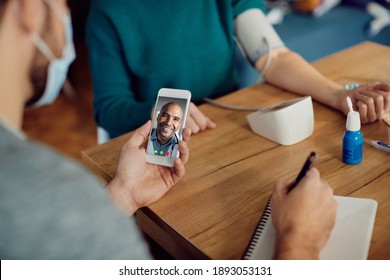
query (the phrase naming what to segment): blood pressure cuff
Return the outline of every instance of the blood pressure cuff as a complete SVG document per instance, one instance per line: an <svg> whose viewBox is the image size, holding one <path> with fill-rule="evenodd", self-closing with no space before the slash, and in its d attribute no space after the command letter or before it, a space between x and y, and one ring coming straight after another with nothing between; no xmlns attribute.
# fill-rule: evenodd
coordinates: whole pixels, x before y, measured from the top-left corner
<svg viewBox="0 0 390 280"><path fill-rule="evenodd" d="M254 8L245 11L237 16L235 20L235 30L236 42L240 50L253 66L255 65L259 58L265 54L270 54L273 48L284 47L284 44L262 11ZM270 62L271 55L269 55L266 63L261 72L263 74Z"/></svg>

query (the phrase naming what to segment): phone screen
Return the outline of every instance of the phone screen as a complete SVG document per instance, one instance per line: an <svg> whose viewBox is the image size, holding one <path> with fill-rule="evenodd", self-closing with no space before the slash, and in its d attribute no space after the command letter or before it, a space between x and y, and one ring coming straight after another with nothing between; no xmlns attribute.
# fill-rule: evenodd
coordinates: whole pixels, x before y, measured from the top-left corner
<svg viewBox="0 0 390 280"><path fill-rule="evenodd" d="M171 97L159 96L156 103L156 107L154 113L151 132L149 138L147 149L147 154L162 157L171 158L173 159L178 157L178 150L179 142L182 138L182 131L184 127L187 113L188 99Z"/></svg>

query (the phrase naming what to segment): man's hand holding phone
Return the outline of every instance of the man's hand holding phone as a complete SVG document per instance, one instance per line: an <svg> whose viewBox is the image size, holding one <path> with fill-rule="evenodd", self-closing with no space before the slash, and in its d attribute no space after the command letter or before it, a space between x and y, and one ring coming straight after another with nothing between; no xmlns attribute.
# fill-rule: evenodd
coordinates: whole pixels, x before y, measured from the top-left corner
<svg viewBox="0 0 390 280"><path fill-rule="evenodd" d="M137 130L122 148L115 176L108 186L109 192L114 200L128 215L132 215L137 209L148 205L158 200L174 185L184 176L185 172L184 164L188 161L189 155L187 144L190 138L191 132L189 128L182 129L182 141L179 141L178 148L181 156L173 159L173 167L168 167L146 163L146 143L151 127L151 122L149 121Z"/></svg>

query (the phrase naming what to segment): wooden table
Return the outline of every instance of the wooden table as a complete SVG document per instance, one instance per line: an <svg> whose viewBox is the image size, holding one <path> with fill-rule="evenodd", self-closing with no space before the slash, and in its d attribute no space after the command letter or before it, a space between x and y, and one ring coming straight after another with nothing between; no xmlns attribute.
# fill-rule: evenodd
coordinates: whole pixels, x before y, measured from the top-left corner
<svg viewBox="0 0 390 280"><path fill-rule="evenodd" d="M363 160L359 165L346 165L341 160L341 143L346 121L345 115L314 102L315 126L313 136L292 146L282 146L254 134L250 129L246 119L247 112L242 112L220 109L207 104L200 106L201 110L217 123L217 128L192 136L190 143L190 159L187 165L185 177L159 201L138 211L136 215L142 229L176 259L238 259L242 257L274 185L276 179L294 179L307 155L313 150L320 155L315 164L324 178L334 189L336 195L371 198L378 202L377 214L368 259L390 259L390 155L365 144ZM353 82L390 81L390 47L366 42L315 62L314 66L327 77L340 83ZM109 181L114 175L121 145L128 139L130 133L82 152L83 159L103 180ZM219 101L229 104L262 107L298 96L263 83L222 97ZM361 127L365 137L390 142L390 129L383 121Z"/></svg>

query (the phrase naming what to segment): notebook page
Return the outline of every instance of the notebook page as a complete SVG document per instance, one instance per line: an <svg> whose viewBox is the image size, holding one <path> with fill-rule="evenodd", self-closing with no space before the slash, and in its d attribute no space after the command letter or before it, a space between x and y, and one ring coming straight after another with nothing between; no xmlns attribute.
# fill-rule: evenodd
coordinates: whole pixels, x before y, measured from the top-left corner
<svg viewBox="0 0 390 280"><path fill-rule="evenodd" d="M338 208L336 216L336 224L332 231L329 239L325 247L320 253L320 259L333 259L340 260L367 259L376 212L377 202L370 199L356 198L350 197L334 196L338 204Z"/></svg>
<svg viewBox="0 0 390 280"><path fill-rule="evenodd" d="M367 259L375 217L377 206L377 201L370 199L336 196L334 197L338 204L336 219L336 223L332 231L328 242L320 253L320 259L333 259L337 260L346 259L350 260L357 259ZM272 224L272 218L269 217L257 242L253 247L253 252L249 256L247 253L245 259L272 259L276 240L276 234L275 229Z"/></svg>

